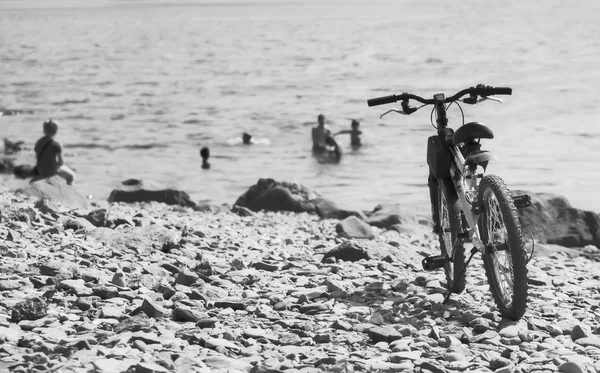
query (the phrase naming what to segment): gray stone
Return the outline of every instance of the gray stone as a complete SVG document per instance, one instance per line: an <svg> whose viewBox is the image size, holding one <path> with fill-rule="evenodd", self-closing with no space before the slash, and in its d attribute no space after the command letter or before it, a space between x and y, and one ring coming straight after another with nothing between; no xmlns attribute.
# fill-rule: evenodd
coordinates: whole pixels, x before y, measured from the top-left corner
<svg viewBox="0 0 600 373"><path fill-rule="evenodd" d="M178 284L189 286L195 283L199 279L199 275L194 272L187 270L183 270L178 273L175 282Z"/></svg>
<svg viewBox="0 0 600 373"><path fill-rule="evenodd" d="M37 320L42 318L46 316L48 310L48 306L46 302L41 298L37 297L33 297L25 300L25 301L18 303L13 307L11 315L11 321L16 323L22 320Z"/></svg>
<svg viewBox="0 0 600 373"><path fill-rule="evenodd" d="M389 325L384 326L378 326L368 329L367 333L372 342L377 343L383 341L388 343L402 338L402 334L399 333L396 329Z"/></svg>
<svg viewBox="0 0 600 373"><path fill-rule="evenodd" d="M336 230L339 235L346 238L371 239L376 238L372 229L368 224L354 216L350 216L339 222L336 226Z"/></svg>
<svg viewBox="0 0 600 373"><path fill-rule="evenodd" d="M162 306L148 299L144 299L144 300L140 308L140 311L145 313L148 317L155 318L160 318L164 316L167 312Z"/></svg>
<svg viewBox="0 0 600 373"><path fill-rule="evenodd" d="M207 315L201 312L187 308L177 307L173 309L172 316L175 321L190 322L197 322L203 318L205 318Z"/></svg>

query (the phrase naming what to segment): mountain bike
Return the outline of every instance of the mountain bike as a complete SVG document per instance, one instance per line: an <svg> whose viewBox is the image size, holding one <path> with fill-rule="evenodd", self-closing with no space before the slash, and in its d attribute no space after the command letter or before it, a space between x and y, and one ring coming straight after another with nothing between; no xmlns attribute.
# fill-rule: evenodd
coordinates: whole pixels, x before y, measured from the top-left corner
<svg viewBox="0 0 600 373"><path fill-rule="evenodd" d="M527 195L513 196L502 179L496 175L485 173L489 162L496 158L489 152L481 149L481 139L490 139L494 137L491 129L479 122L464 123L464 112L459 102L472 105L487 101L503 102L493 95L512 95L512 89L508 87L493 87L480 84L460 91L447 98L444 93L436 93L429 99L409 93L380 97L367 100L368 106L375 106L401 101L402 110L394 108L383 113L380 118L392 112L409 115L428 105L433 106L430 117L432 126L437 130L437 134L428 138L427 149L427 161L430 173L428 182L430 193L434 230L439 236L441 255L427 257L422 260L423 269L429 271L444 268L447 281L448 292L444 300L445 304L453 293L461 293L466 287L465 271L475 254L481 252L485 271L493 297L500 313L505 317L515 320L520 319L527 309L528 285L527 255L517 209L530 205L532 199ZM461 110L463 124L455 131L448 126L447 110L454 104ZM465 246L466 242L473 245L467 260ZM423 104L417 107L410 105L410 99Z"/></svg>

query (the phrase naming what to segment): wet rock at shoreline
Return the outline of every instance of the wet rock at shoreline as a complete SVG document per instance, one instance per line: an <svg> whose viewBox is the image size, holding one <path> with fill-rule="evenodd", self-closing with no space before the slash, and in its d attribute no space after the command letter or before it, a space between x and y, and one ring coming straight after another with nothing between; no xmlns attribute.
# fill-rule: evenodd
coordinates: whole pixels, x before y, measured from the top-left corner
<svg viewBox="0 0 600 373"><path fill-rule="evenodd" d="M192 201L186 192L174 189L163 189L155 185L151 185L136 179L129 179L122 182L122 186L118 189L114 189L110 194L108 198L108 202L122 202L126 203L143 202L157 202L164 203L168 205L177 205L185 207L195 207L196 203Z"/></svg>
<svg viewBox="0 0 600 373"><path fill-rule="evenodd" d="M573 208L565 197L558 195L546 193L534 193L523 191L513 191L514 195L529 194L532 200L531 206L519 210L519 215L522 226L532 231L536 239L543 243L556 244L567 247L582 247L588 245L594 245L600 248L600 216L594 212Z"/></svg>
<svg viewBox="0 0 600 373"><path fill-rule="evenodd" d="M269 178L261 178L242 195L237 199L234 205L247 208L253 211L280 211L303 212L310 212L314 211L314 207L309 202L310 199L318 195L300 184L288 182L278 182Z"/></svg>

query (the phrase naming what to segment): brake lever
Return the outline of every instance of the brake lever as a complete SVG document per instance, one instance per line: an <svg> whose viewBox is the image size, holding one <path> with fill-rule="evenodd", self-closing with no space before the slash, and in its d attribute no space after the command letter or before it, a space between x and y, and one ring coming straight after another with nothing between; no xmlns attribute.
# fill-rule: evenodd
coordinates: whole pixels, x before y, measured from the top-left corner
<svg viewBox="0 0 600 373"><path fill-rule="evenodd" d="M476 102L479 103L487 100L491 100L499 103L503 103L504 102L500 99L494 96L486 96L481 98Z"/></svg>
<svg viewBox="0 0 600 373"><path fill-rule="evenodd" d="M401 110L394 108L391 109L380 115L380 119L384 117L386 115L392 112L395 112L404 115L408 115L408 114Z"/></svg>
<svg viewBox="0 0 600 373"><path fill-rule="evenodd" d="M491 100L500 103L504 102L502 100L494 96L483 96L485 97L478 98L474 97L470 97L462 100L463 103L472 105L480 103L487 100Z"/></svg>

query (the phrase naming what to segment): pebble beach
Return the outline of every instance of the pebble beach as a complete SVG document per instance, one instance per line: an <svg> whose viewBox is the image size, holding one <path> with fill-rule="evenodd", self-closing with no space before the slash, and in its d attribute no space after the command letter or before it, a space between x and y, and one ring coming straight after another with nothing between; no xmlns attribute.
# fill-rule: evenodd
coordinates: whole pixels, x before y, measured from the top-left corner
<svg viewBox="0 0 600 373"><path fill-rule="evenodd" d="M597 271L599 256L597 247L574 248L537 244L529 265L529 307L521 321L500 318L490 294L479 253L468 269L466 290L443 305L445 278L443 271L423 272L421 258L439 253L439 245L428 224L418 220L398 231L373 228L374 240L348 239L339 234L337 219L322 219L312 213L234 212L226 206L212 206L201 211L153 202L126 204L97 201L89 212L56 211L42 201L9 191L0 193L0 372L349 372L600 372L600 276ZM331 254L349 245L369 254L360 260L342 260Z"/></svg>

